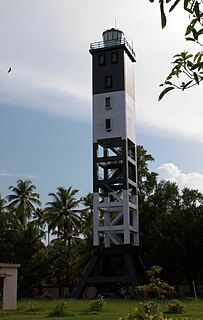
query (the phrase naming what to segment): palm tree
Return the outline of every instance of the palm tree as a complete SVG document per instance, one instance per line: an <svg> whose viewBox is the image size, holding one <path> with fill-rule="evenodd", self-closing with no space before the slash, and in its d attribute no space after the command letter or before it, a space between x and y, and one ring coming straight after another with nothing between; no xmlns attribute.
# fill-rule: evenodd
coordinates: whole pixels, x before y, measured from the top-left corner
<svg viewBox="0 0 203 320"><path fill-rule="evenodd" d="M49 193L53 200L46 203L46 220L48 224L48 230L54 233L57 227L57 238L63 238L66 247L66 243L70 247L71 242L74 237L79 234L81 218L78 214L79 210L76 208L79 206L80 200L77 200L74 196L79 191L70 187L67 189L63 187L59 187L56 193Z"/></svg>
<svg viewBox="0 0 203 320"><path fill-rule="evenodd" d="M29 180L25 180L19 179L17 182L17 186L10 186L9 189L14 193L7 196L6 199L9 203L7 206L8 209L13 211L22 224L23 225L25 226L27 222L32 216L32 215L35 211L35 206L33 205L41 205L41 201L39 199L39 194L35 192L36 186L32 184L33 183Z"/></svg>
<svg viewBox="0 0 203 320"><path fill-rule="evenodd" d="M75 194L79 191L70 187L67 189L63 187L58 187L56 193L51 193L48 195L52 197L52 201L47 202L46 212L46 220L48 224L48 231L53 231L53 235L57 228L57 251L61 252L61 256L66 263L66 267L63 271L63 273L68 271L68 275L67 279L68 285L70 292L72 291L71 270L71 247L72 240L78 236L80 230L81 220L78 208L80 201L75 198ZM62 278L61 268L62 264L58 264L57 281L59 288L59 296L61 296L61 292ZM62 239L64 247L60 245Z"/></svg>
<svg viewBox="0 0 203 320"><path fill-rule="evenodd" d="M82 229L81 228L82 237L78 239L75 242L72 247L72 260L73 262L72 267L72 271L74 278L75 281L77 282L84 273L93 254L93 249L94 251L93 244L93 194L89 192L86 196L81 198L81 203L85 206L81 209Z"/></svg>
<svg viewBox="0 0 203 320"><path fill-rule="evenodd" d="M82 232L84 236L85 237L89 237L93 232L93 194L89 192L86 196L81 198L81 201L84 207L81 211L82 227L81 233Z"/></svg>

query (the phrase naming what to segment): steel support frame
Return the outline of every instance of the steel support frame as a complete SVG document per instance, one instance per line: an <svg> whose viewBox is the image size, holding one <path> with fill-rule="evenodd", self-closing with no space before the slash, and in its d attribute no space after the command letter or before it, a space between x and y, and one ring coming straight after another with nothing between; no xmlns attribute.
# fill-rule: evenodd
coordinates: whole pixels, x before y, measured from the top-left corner
<svg viewBox="0 0 203 320"><path fill-rule="evenodd" d="M137 205L137 188L136 163L135 144L128 139L114 138L116 139L110 139L100 140L93 145L93 189L94 231L94 246L100 245L101 240L104 236L105 247L109 247L113 244L119 245L130 244L138 246L139 242L138 210Z"/></svg>
<svg viewBox="0 0 203 320"><path fill-rule="evenodd" d="M122 246L116 246L112 248L105 248L103 249L95 248L94 253L88 265L87 269L80 282L78 287L73 296L76 300L82 298L85 288L89 286L102 287L103 289L108 286L117 285L133 286L134 287L138 285L137 271L138 265L140 270L141 263L138 256L137 248L130 245L128 246L120 245ZM116 271L114 268L114 274L110 273L107 264L111 263L112 259L120 259L122 256L124 264L123 266L125 270L123 274L119 274L119 267ZM99 264L100 265L101 275L95 274L95 270Z"/></svg>

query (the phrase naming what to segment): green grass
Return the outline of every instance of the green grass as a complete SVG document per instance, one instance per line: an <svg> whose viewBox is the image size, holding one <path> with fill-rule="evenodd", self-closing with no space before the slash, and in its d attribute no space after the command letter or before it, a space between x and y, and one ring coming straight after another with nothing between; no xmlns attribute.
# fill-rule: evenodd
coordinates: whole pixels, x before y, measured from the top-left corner
<svg viewBox="0 0 203 320"><path fill-rule="evenodd" d="M193 320L197 320L203 319L203 300L199 299L200 300L189 299L191 300L186 299L188 300L181 300L185 306L185 307L182 313L180 314L166 314L164 315L168 318L178 319L189 318L186 320L191 320L191 317ZM167 302L165 302L161 304L161 308L163 312L167 310Z"/></svg>
<svg viewBox="0 0 203 320"><path fill-rule="evenodd" d="M120 316L125 316L129 311L134 309L138 302L131 300L106 300L106 303L103 307L102 311L98 313L96 312L90 312L90 305L88 300L73 300L69 299L61 300L31 299L33 300L20 300L17 305L18 307L15 312L7 312L0 309L0 319L5 320L40 320L45 319L84 320L118 320ZM203 320L203 300L184 300L185 309L184 309L182 314L178 315L166 315L167 318L171 318L181 320L186 317L190 320L192 318L195 320L199 319ZM49 317L49 314L55 304L60 302L65 300L66 305L67 316L62 318L60 317ZM160 303L161 309L163 312L167 310L167 302L165 301ZM36 311L28 311L28 305L29 307L31 302L33 307L36 307Z"/></svg>

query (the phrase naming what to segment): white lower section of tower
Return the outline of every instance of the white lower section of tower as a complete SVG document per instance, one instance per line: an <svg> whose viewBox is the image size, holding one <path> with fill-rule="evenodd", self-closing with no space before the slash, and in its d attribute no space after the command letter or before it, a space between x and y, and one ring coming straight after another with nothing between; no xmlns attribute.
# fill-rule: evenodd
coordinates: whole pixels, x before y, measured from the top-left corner
<svg viewBox="0 0 203 320"><path fill-rule="evenodd" d="M138 216L137 197L135 194L132 198L128 190L123 190L121 194L110 192L108 197L103 198L102 201L98 193L93 193L94 222L94 245L96 246L100 245L103 240L105 247L110 247L112 243L118 245L131 244L137 246L139 245L139 231Z"/></svg>

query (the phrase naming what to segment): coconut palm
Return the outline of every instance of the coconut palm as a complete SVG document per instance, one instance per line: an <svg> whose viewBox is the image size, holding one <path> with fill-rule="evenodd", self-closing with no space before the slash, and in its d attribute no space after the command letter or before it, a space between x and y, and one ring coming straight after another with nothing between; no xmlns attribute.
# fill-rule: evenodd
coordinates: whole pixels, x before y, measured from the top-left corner
<svg viewBox="0 0 203 320"><path fill-rule="evenodd" d="M82 227L81 233L82 232L84 237L89 236L93 231L93 194L89 192L86 196L81 198L81 201L84 207L81 211Z"/></svg>
<svg viewBox="0 0 203 320"><path fill-rule="evenodd" d="M25 225L32 216L32 215L35 211L35 205L41 205L41 201L39 199L39 194L35 192L36 186L32 184L33 183L29 180L25 180L19 179L17 182L17 186L10 186L9 189L14 193L7 196L6 199L9 202L7 206L8 209L13 211L22 224Z"/></svg>
<svg viewBox="0 0 203 320"><path fill-rule="evenodd" d="M72 247L72 258L73 262L72 267L72 271L75 281L77 282L84 273L92 256L93 252L93 194L89 192L86 196L81 198L81 201L84 207L84 208L81 209L82 229L81 228L82 237L76 241L75 242Z"/></svg>
<svg viewBox="0 0 203 320"><path fill-rule="evenodd" d="M63 239L65 244L69 247L73 238L78 235L80 228L80 223L81 221L78 208L80 201L75 198L75 194L79 191L70 187L67 189L63 187L59 187L56 193L49 193L49 196L52 197L52 201L46 203L46 220L48 224L48 230L54 232L55 234L57 229L57 237Z"/></svg>

